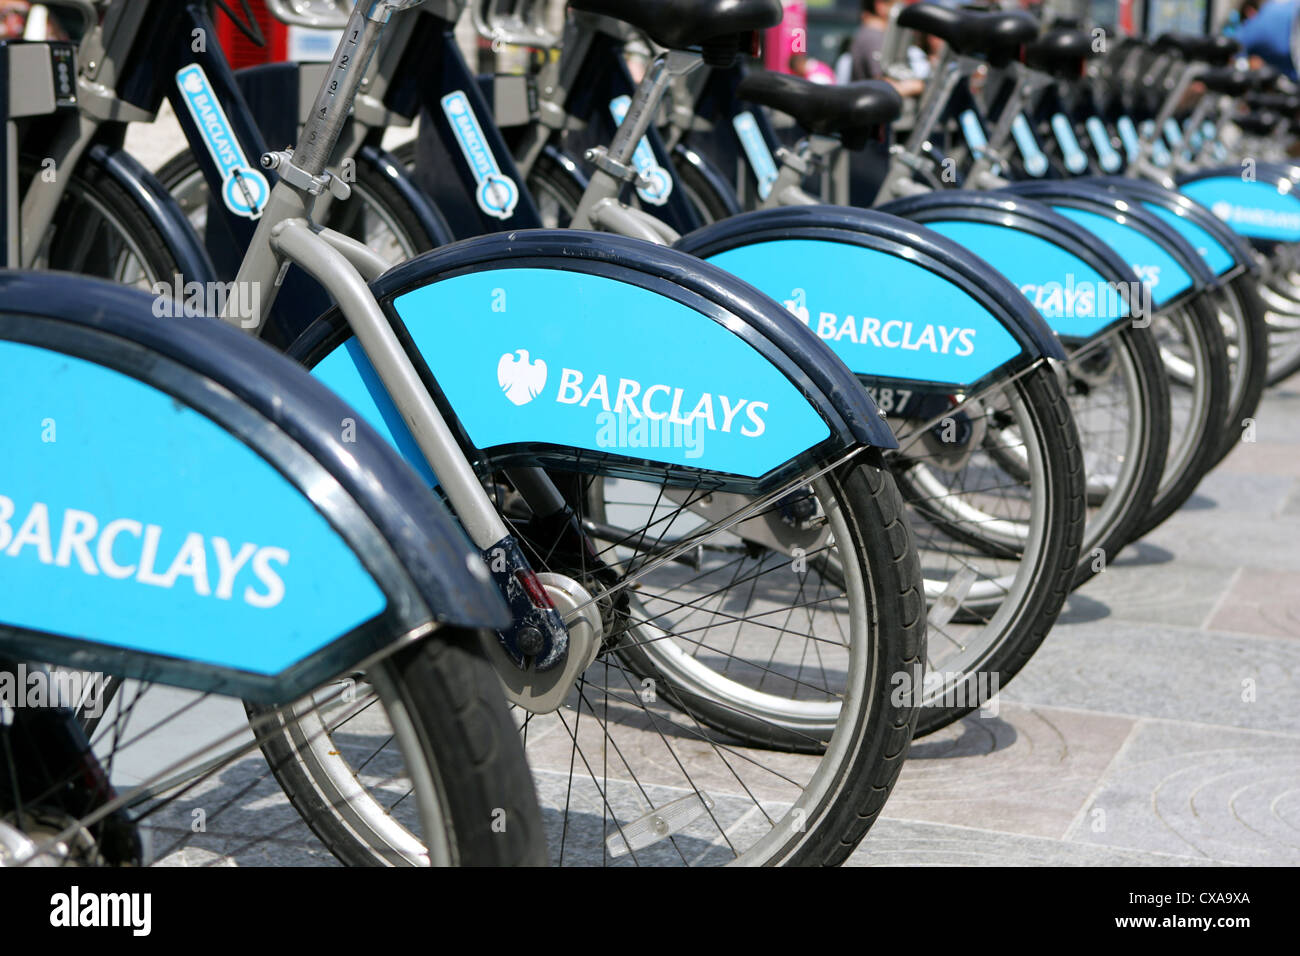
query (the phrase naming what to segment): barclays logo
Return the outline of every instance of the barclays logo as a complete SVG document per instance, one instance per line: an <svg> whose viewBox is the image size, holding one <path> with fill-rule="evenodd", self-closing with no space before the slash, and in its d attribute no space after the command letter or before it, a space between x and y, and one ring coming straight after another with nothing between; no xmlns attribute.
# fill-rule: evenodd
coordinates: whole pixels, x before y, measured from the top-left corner
<svg viewBox="0 0 1300 956"><path fill-rule="evenodd" d="M1238 206L1226 201L1220 201L1212 204L1210 208L1214 215L1220 219L1231 224L1249 225L1270 228L1278 228L1291 231L1300 231L1300 214L1286 212L1264 208L1254 208Z"/></svg>
<svg viewBox="0 0 1300 956"><path fill-rule="evenodd" d="M70 508L60 511L43 502L33 502L20 521L15 500L0 494L0 557L79 571L83 575L136 583L169 590L186 584L197 596L240 601L250 607L269 610L283 602L287 589L279 570L290 563L290 551L277 547L263 547L247 542L236 548L230 540L189 532L177 546L177 535L168 536L169 545L164 552L164 528L127 518L103 519L89 512Z"/></svg>
<svg viewBox="0 0 1300 956"><path fill-rule="evenodd" d="M782 303L800 322L813 329L823 341L839 342L844 340L861 345L869 345L877 349L899 349L909 351L927 351L934 354L969 356L975 351L976 329L897 320L883 321L877 318L863 316L860 320L851 314L841 317L837 314L823 311L818 314L815 323L807 304L807 295L804 289L798 288Z"/></svg>
<svg viewBox="0 0 1300 956"><path fill-rule="evenodd" d="M508 400L517 406L525 405L537 397L544 389L547 378L547 365L543 360L538 359L530 363L528 350L520 350L502 355L498 363L498 382Z"/></svg>
<svg viewBox="0 0 1300 956"><path fill-rule="evenodd" d="M616 378L611 391L611 378L603 373L589 378L581 371L565 367L561 371L553 403L584 408L595 406L605 413L626 417L633 424L639 419L687 428L702 427L710 431L732 432L733 428L746 438L760 437L766 430L769 403L705 392L693 399L686 388L660 383L645 387L641 382L627 378ZM548 365L542 358L533 359L526 349L518 349L500 356L497 367L498 383L506 399L517 406L527 405L544 393L548 379Z"/></svg>
<svg viewBox="0 0 1300 956"><path fill-rule="evenodd" d="M176 81L191 117L223 182L219 195L227 208L236 215L253 220L259 219L269 198L270 188L267 179L250 164L234 132L227 115L200 64L189 64L176 73Z"/></svg>
<svg viewBox="0 0 1300 956"><path fill-rule="evenodd" d="M441 101L444 112L469 168L476 179L475 198L481 210L488 215L504 221L512 217L520 198L519 186L509 177L503 174L482 127L465 93L458 90L443 97Z"/></svg>

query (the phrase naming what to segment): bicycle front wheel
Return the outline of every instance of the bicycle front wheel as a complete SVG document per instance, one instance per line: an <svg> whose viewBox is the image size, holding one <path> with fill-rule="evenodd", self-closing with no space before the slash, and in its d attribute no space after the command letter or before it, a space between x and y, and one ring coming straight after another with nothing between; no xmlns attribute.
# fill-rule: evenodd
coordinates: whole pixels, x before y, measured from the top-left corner
<svg viewBox="0 0 1300 956"><path fill-rule="evenodd" d="M69 686L89 685L76 722L69 711L62 735L84 736L114 789L80 794L97 779L75 753L67 760L50 747L51 725L60 712L47 710L0 725L0 843L12 846L17 839L27 851L21 863L41 865L126 865L149 861L135 832L147 826L157 862L191 865L276 863L293 853L301 823L276 789L276 780L328 849L345 862L428 865L544 864L545 850L531 782L496 680L472 635L447 632L398 650L373 667L366 680L341 679L284 708L242 707L232 699L136 681L96 682L99 676L67 671L59 680ZM367 855L354 852L359 841L341 839L343 831L366 836ZM301 766L328 767L306 781ZM270 766L257 755L259 742Z"/></svg>

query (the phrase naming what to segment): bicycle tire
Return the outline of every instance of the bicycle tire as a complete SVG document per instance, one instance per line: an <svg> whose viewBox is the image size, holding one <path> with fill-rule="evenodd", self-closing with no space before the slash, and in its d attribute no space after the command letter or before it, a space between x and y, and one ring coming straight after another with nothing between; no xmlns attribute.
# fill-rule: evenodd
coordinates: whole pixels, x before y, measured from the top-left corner
<svg viewBox="0 0 1300 956"><path fill-rule="evenodd" d="M440 797L452 861L458 865L514 866L546 864L544 833L526 762L494 673L483 656L477 633L446 634L441 633L395 655L382 667L419 740L422 759L429 770ZM281 788L312 831L341 862L354 866L411 865L416 862L398 848L380 853L375 844L385 842L373 831L366 833L367 821L326 779L308 769L304 754L310 752L281 715L270 729L258 733L259 744ZM251 717L259 717L262 709L246 704Z"/></svg>
<svg viewBox="0 0 1300 956"><path fill-rule="evenodd" d="M1219 449L1212 464L1219 464L1240 442L1244 430L1255 415L1268 382L1268 328L1265 308L1257 290L1254 276L1242 274L1229 282L1218 293L1225 304L1235 333L1229 344L1236 343L1236 359L1231 370L1233 383L1228 412Z"/></svg>
<svg viewBox="0 0 1300 956"><path fill-rule="evenodd" d="M1042 450L1045 513L1041 518L1045 544L1029 572L1033 583L975 664L952 670L935 660L929 666L949 674L923 699L916 736L924 736L950 725L986 702L971 694L956 694L958 683L972 682L977 689L1003 688L1018 674L1047 636L1064 606L1074 578L1086 525L1085 484L1081 443L1064 393L1050 367L1043 365L1012 383L1021 400L1018 404L1030 415ZM965 537L961 528L947 530L955 538ZM915 519L912 525L920 527L923 519ZM976 547L984 544L975 536Z"/></svg>
<svg viewBox="0 0 1300 956"><path fill-rule="evenodd" d="M34 267L72 272L143 287L151 291L154 283L163 282L169 286L181 269L167 242L132 196L98 166L93 163L84 163L72 172L51 222L50 231L41 239L41 251ZM139 270L133 269L120 258L124 254L139 263ZM33 159L23 159L23 169L39 168ZM108 230L117 232L114 240ZM126 243L119 249L116 243ZM124 276L123 269L132 273Z"/></svg>
<svg viewBox="0 0 1300 956"><path fill-rule="evenodd" d="M1183 341L1190 346L1190 360L1194 370L1196 394L1188 411L1186 428L1182 429L1181 442L1171 437L1171 453L1156 493L1150 505L1139 517L1132 534L1134 540L1148 533L1166 520L1190 498L1202 478L1217 461L1223 438L1223 424L1227 418L1229 385L1227 347L1217 314L1203 299L1189 301L1179 315L1171 315L1167 321L1176 322ZM1179 386L1171 382L1171 391Z"/></svg>
<svg viewBox="0 0 1300 956"><path fill-rule="evenodd" d="M1084 419L1090 413L1086 402L1089 387L1080 377L1078 352L1066 362L1071 408L1079 428L1090 488L1089 515L1074 581L1075 589L1100 572L1134 537L1134 530L1156 494L1163 471L1171 428L1167 378L1157 344L1149 329L1127 326L1117 332L1107 345L1118 350L1127 407L1132 418L1127 427L1127 441L1123 450L1125 483L1108 488L1100 498L1091 488L1094 478L1092 460L1098 453L1096 440L1092 440Z"/></svg>

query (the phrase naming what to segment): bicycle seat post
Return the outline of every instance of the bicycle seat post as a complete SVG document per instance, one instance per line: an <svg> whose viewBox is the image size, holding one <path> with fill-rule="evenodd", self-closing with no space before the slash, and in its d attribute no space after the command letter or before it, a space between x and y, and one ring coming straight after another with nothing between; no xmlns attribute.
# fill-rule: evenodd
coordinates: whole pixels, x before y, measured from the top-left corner
<svg viewBox="0 0 1300 956"><path fill-rule="evenodd" d="M604 207L616 197L623 183L640 183L640 175L634 163L634 156L639 144L650 128L674 77L687 75L703 64L703 57L698 53L682 50L669 50L656 56L646 74L637 86L625 116L608 147L597 146L587 151L586 157L597 169L573 219L574 227L588 227L598 221L597 206Z"/></svg>
<svg viewBox="0 0 1300 956"><path fill-rule="evenodd" d="M318 92L294 156L294 165L312 177L321 176L336 145L384 29L393 12L412 6L411 0L361 0L354 9L345 28L343 41L335 51L326 82Z"/></svg>
<svg viewBox="0 0 1300 956"><path fill-rule="evenodd" d="M656 56L645 76L638 85L629 108L608 149L608 155L614 162L626 165L631 163L638 144L648 131L671 84L673 77L687 75L703 64L700 54L684 51L667 51Z"/></svg>
<svg viewBox="0 0 1300 956"><path fill-rule="evenodd" d="M980 64L972 58L957 55L946 48L922 96L913 128L905 144L891 146L889 170L881 187L878 202L900 197L913 191L910 170L922 164L920 157L960 82L973 74Z"/></svg>
<svg viewBox="0 0 1300 956"><path fill-rule="evenodd" d="M260 290L261 314L251 320L224 312L221 317L259 335L288 265L271 243L290 221L310 219L315 198L327 190L337 199L346 199L350 191L347 183L325 172L391 14L417 5L424 0L359 0L352 12L295 149L268 152L261 157L261 165L279 176L235 280L241 286Z"/></svg>

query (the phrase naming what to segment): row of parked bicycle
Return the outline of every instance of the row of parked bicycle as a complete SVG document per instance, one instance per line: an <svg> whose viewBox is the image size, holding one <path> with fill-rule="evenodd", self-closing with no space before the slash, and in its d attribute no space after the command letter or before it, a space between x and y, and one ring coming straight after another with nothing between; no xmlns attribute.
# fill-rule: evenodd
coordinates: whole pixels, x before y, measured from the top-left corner
<svg viewBox="0 0 1300 956"><path fill-rule="evenodd" d="M334 61L230 70L204 5L151 0L51 0L75 41L0 43L1 142L0 396L0 863L133 864L187 850L233 856L279 835L248 824L245 762L260 753L300 817L342 862L358 864L826 864L844 861L881 813L913 738L953 724L1006 686L1045 638L1070 592L1176 510L1243 435L1265 388L1300 366L1300 209L1287 152L1299 101L1270 75L1235 69L1230 39L1185 36L1123 41L1082 25L920 2L903 9L890 29L937 37L945 45L870 209L848 204L868 183L852 152L883 141L903 104L888 82L826 87L748 67L753 37L781 20L779 0L572 0L562 37L547 35L539 3L475 3L474 22L492 40L555 50L530 77L476 78L454 42L462 0L363 0L347 13ZM154 175L124 149L126 125L151 120L168 100L190 147ZM286 22L319 26L320 4L268 2ZM256 41L257 24L244 0L219 4ZM639 81L628 70L629 42L655 51ZM384 134L418 122L418 138L390 154ZM797 124L788 146L770 110Z"/></svg>

